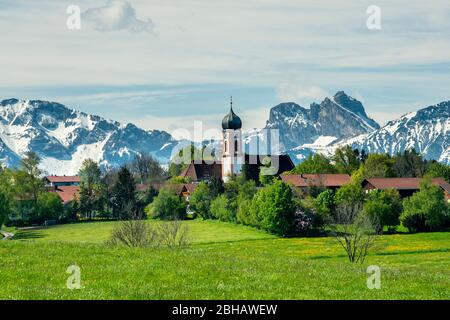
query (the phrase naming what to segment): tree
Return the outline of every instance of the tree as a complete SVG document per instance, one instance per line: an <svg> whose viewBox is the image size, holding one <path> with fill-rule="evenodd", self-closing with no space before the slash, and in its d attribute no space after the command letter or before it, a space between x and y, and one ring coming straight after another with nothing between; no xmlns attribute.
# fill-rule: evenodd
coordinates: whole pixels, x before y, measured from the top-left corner
<svg viewBox="0 0 450 320"><path fill-rule="evenodd" d="M225 194L222 194L217 197L211 201L210 208L210 212L213 217L222 221L226 221L233 222L236 220L236 215L235 208L231 207L229 202Z"/></svg>
<svg viewBox="0 0 450 320"><path fill-rule="evenodd" d="M114 186L112 191L113 205L113 214L116 218L123 219L129 219L135 216L138 216L138 212L136 212L136 190L135 181L131 173L126 166L122 166L119 170L117 180Z"/></svg>
<svg viewBox="0 0 450 320"><path fill-rule="evenodd" d="M64 212L64 208L60 198L56 193L52 192L44 192L39 195L38 200L38 207L37 214L32 217L32 223L42 223L47 220L58 220L62 217Z"/></svg>
<svg viewBox="0 0 450 320"><path fill-rule="evenodd" d="M42 172L39 168L40 160L39 156L35 153L30 151L26 153L24 158L21 159L20 164L20 170L16 172L16 185L20 194L32 200L33 207L32 211L35 212L31 214L35 214L38 206L38 198L41 193L44 192L44 184L41 178Z"/></svg>
<svg viewBox="0 0 450 320"><path fill-rule="evenodd" d="M246 162L242 165L241 174L242 179L245 181L251 180L258 181L259 177L259 170L258 166L254 165L252 165Z"/></svg>
<svg viewBox="0 0 450 320"><path fill-rule="evenodd" d="M159 193L157 197L153 201L153 202L146 207L145 212L150 216L154 218L165 219L184 219L186 212L186 205L184 201L170 189L162 189Z"/></svg>
<svg viewBox="0 0 450 320"><path fill-rule="evenodd" d="M150 183L159 183L165 179L165 174L164 170L160 165L158 161L153 158L150 154L145 153L141 153L136 155L133 160L131 166L133 170L136 174L141 184Z"/></svg>
<svg viewBox="0 0 450 320"><path fill-rule="evenodd" d="M346 252L350 262L355 263L363 263L368 253L376 238L377 233L370 219L367 215L360 214L362 206L360 201L356 199L339 203L337 207L335 216L334 216L330 225L331 233Z"/></svg>
<svg viewBox="0 0 450 320"><path fill-rule="evenodd" d="M99 210L101 205L102 186L101 181L101 171L97 163L91 159L87 159L83 161L83 162L78 174L81 180L79 193L80 197L79 210L84 214L86 218L92 219L95 212Z"/></svg>
<svg viewBox="0 0 450 320"><path fill-rule="evenodd" d="M293 230L294 226L295 217L294 213L295 209L293 198L292 190L288 185L278 179L272 184L260 189L254 196L251 204L250 215L253 215L258 224L257 226L274 234L283 235Z"/></svg>
<svg viewBox="0 0 450 320"><path fill-rule="evenodd" d="M313 154L309 154L307 158L293 169L293 173L298 174L328 174L337 173L336 169L333 165L328 157L319 153Z"/></svg>
<svg viewBox="0 0 450 320"><path fill-rule="evenodd" d="M323 220L325 220L329 217L330 217L334 214L336 205L335 202L335 191L330 189L326 189L326 190L322 192L314 199L313 203L316 210L318 214L322 216Z"/></svg>
<svg viewBox="0 0 450 320"><path fill-rule="evenodd" d="M423 160L422 156L413 149L409 150L406 150L402 153L398 153L394 158L393 172L395 172L397 177L423 177L425 171L426 165L426 161Z"/></svg>
<svg viewBox="0 0 450 320"><path fill-rule="evenodd" d="M214 217L209 212L211 202L214 197L207 183L202 181L197 187L190 197L189 203L194 212L204 219L209 219Z"/></svg>
<svg viewBox="0 0 450 320"><path fill-rule="evenodd" d="M13 180L13 176L11 171L0 166L0 230L4 222L12 212L12 208L14 199Z"/></svg>
<svg viewBox="0 0 450 320"><path fill-rule="evenodd" d="M7 218L11 211L11 204L9 196L5 191L0 189L0 230L2 226L6 218Z"/></svg>
<svg viewBox="0 0 450 320"><path fill-rule="evenodd" d="M335 197L335 201L336 205L362 206L364 199L364 192L360 184L356 183L350 183L342 186L336 193Z"/></svg>
<svg viewBox="0 0 450 320"><path fill-rule="evenodd" d="M378 154L374 153L369 155L364 166L364 178L369 178L382 177L380 178L389 177L394 177L395 175L392 168L394 164L394 160L390 156L386 154Z"/></svg>
<svg viewBox="0 0 450 320"><path fill-rule="evenodd" d="M334 154L333 159L336 168L339 173L345 173L351 175L354 171L358 169L361 163L362 163L359 151L357 150L353 150L349 145L343 147L337 148Z"/></svg>
<svg viewBox="0 0 450 320"><path fill-rule="evenodd" d="M421 231L438 230L444 227L448 221L449 217L449 208L445 201L443 192L439 187L431 184L427 179L421 182L419 191L415 193L410 197L404 200L403 204L404 210L400 217L401 223L411 231Z"/></svg>
<svg viewBox="0 0 450 320"><path fill-rule="evenodd" d="M257 192L256 183L254 180L248 180L240 185L237 198L237 207L236 218L237 222L247 225L257 225L256 217L250 216L251 201L256 193Z"/></svg>
<svg viewBox="0 0 450 320"><path fill-rule="evenodd" d="M434 161L427 164L427 166L425 176L429 178L438 178L442 177L443 178L448 182L450 182L450 165L443 164L436 161Z"/></svg>
<svg viewBox="0 0 450 320"><path fill-rule="evenodd" d="M222 179L218 177L214 176L207 182L210 190L211 194L212 197L216 197L224 192L225 189L224 186Z"/></svg>
<svg viewBox="0 0 450 320"><path fill-rule="evenodd" d="M364 204L363 211L371 220L376 228L377 233L381 233L384 226L395 226L399 224L399 217L402 210L402 203L400 195L397 190L390 189L392 190L374 190L369 193L367 201Z"/></svg>

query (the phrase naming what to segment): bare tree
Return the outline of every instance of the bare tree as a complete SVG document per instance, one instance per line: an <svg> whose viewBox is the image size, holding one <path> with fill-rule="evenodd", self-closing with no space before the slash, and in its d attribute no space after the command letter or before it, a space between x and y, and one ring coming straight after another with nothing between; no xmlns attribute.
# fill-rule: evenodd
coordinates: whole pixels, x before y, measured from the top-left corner
<svg viewBox="0 0 450 320"><path fill-rule="evenodd" d="M338 205L335 216L331 224L331 233L346 252L350 262L355 263L362 263L364 262L369 250L374 243L377 236L374 224L369 217L361 213L362 206L360 203L356 204L347 204Z"/></svg>
<svg viewBox="0 0 450 320"><path fill-rule="evenodd" d="M131 166L134 172L138 175L140 183L143 184L151 180L151 182L157 182L161 181L164 177L164 169L160 166L159 162L155 159L149 154L145 153L141 153L136 155L132 162Z"/></svg>

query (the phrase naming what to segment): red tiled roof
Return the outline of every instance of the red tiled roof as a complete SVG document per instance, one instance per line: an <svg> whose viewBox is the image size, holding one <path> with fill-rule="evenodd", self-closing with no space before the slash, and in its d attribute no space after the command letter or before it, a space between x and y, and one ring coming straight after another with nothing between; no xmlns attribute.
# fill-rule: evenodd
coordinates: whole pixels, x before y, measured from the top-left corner
<svg viewBox="0 0 450 320"><path fill-rule="evenodd" d="M321 186L326 187L339 187L345 184L350 183L351 179L349 175L345 174L285 174L280 176L283 182L299 187Z"/></svg>
<svg viewBox="0 0 450 320"><path fill-rule="evenodd" d="M63 203L66 203L74 200L78 195L80 187L78 186L60 186L55 189L54 190L61 199Z"/></svg>
<svg viewBox="0 0 450 320"><path fill-rule="evenodd" d="M216 162L211 164L205 162L199 163L194 163L194 161L190 163L180 175L182 177L189 177L194 181L212 178L213 176L221 178L222 172L222 167L221 163Z"/></svg>
<svg viewBox="0 0 450 320"><path fill-rule="evenodd" d="M416 190L420 189L420 182L424 179L420 178L372 178L364 180L363 184L367 183L371 184L374 188L379 189L386 189L409 190ZM434 185L440 186L444 191L450 192L450 184L446 182L444 178L435 178L430 181Z"/></svg>
<svg viewBox="0 0 450 320"><path fill-rule="evenodd" d="M191 194L194 192L198 185L196 184L185 184L184 187L185 187L187 192Z"/></svg>
<svg viewBox="0 0 450 320"><path fill-rule="evenodd" d="M52 183L65 182L80 182L80 177L78 176L46 176L45 178Z"/></svg>

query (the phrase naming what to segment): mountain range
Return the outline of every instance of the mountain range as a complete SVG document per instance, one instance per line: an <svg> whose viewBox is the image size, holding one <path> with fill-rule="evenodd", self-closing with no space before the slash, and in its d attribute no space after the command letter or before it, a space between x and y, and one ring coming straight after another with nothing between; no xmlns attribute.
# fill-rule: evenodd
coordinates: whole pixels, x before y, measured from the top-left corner
<svg viewBox="0 0 450 320"><path fill-rule="evenodd" d="M70 109L60 103L37 100L28 100L8 99L0 102L0 161L7 166L17 166L22 156L28 151L35 151L42 159L41 166L47 174L76 174L84 159L91 158L99 163L103 167L117 167L131 160L135 154L146 152L150 154L163 163L168 163L172 154L181 146L168 132L157 130L144 130L130 123L125 124ZM280 151L291 155L294 162L300 162L309 154L314 152L331 153L339 146L347 145L370 152L380 152L392 154L414 148L428 159L435 159L444 163L450 163L450 100L405 115L396 120L392 120L382 127L367 115L361 102L340 91L332 97L324 99L320 104L312 103L308 109L293 102L282 103L272 108L265 129L278 129L280 138ZM244 133L245 142L248 148L253 140L262 137L263 130L251 130ZM217 147L220 143L216 141L212 144Z"/></svg>

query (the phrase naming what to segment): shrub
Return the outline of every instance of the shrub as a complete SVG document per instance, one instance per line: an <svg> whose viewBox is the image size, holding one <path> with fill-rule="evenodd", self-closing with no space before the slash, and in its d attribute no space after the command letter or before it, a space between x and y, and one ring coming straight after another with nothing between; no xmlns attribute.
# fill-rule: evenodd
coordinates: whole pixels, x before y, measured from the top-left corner
<svg viewBox="0 0 450 320"><path fill-rule="evenodd" d="M350 183L341 187L336 193L335 197L335 201L336 205L361 205L364 201L364 192L360 184L358 183Z"/></svg>
<svg viewBox="0 0 450 320"><path fill-rule="evenodd" d="M3 224L3 223L6 219L10 213L10 201L9 197L7 193L0 190L0 230Z"/></svg>
<svg viewBox="0 0 450 320"><path fill-rule="evenodd" d="M179 196L175 194L171 191L167 189L162 189L152 203L148 205L145 209L145 213L149 216L154 218L167 219L184 219L186 212L186 205L184 201Z"/></svg>
<svg viewBox="0 0 450 320"><path fill-rule="evenodd" d="M213 218L210 212L210 206L211 202L214 198L209 187L207 183L201 182L197 187L190 197L189 203L191 208L195 211L195 213L204 219L208 219Z"/></svg>
<svg viewBox="0 0 450 320"><path fill-rule="evenodd" d="M335 210L335 193L332 189L327 189L319 194L315 200L314 202L314 206L318 213L324 216L331 216Z"/></svg>
<svg viewBox="0 0 450 320"><path fill-rule="evenodd" d="M126 221L121 222L114 227L110 238L106 243L113 246L122 245L130 247L143 247L150 246L156 248L161 246L165 246L171 248L189 246L188 227L182 224L179 220L167 221L156 224L148 224L145 220L137 219L131 219Z"/></svg>
<svg viewBox="0 0 450 320"><path fill-rule="evenodd" d="M121 222L114 227L112 231L111 238L107 242L107 244L112 245L124 245L130 247L143 247L148 245L153 242L156 237L156 234L149 226L144 220L129 220Z"/></svg>
<svg viewBox="0 0 450 320"><path fill-rule="evenodd" d="M400 218L403 225L411 231L419 231L438 230L444 227L448 220L448 208L444 198L444 195L441 189L437 186L431 185L430 181L423 181L420 187L420 191L417 192L410 197L404 200L403 204L404 210Z"/></svg>
<svg viewBox="0 0 450 320"><path fill-rule="evenodd" d="M188 234L189 230L187 225L183 224L178 220L171 221L167 221L159 224L156 228L155 236L153 242L154 246L165 246L171 248L180 247L184 247L189 246L190 242Z"/></svg>
<svg viewBox="0 0 450 320"><path fill-rule="evenodd" d="M363 211L371 220L375 226L378 233L382 232L384 226L395 226L399 224L399 217L402 210L402 205L400 196L397 190L374 190L369 193L368 198L363 207Z"/></svg>
<svg viewBox="0 0 450 320"><path fill-rule="evenodd" d="M283 235L293 230L295 217L294 215L295 207L292 196L292 191L290 187L281 181L277 180L272 184L261 189L256 193L251 203L250 216L256 217L257 226L270 232L276 234Z"/></svg>
<svg viewBox="0 0 450 320"><path fill-rule="evenodd" d="M216 198L211 202L210 208L210 212L213 217L222 221L227 221L232 222L236 221L236 215L234 210L233 209L235 208L230 208L228 199L227 199L226 195L222 194Z"/></svg>
<svg viewBox="0 0 450 320"><path fill-rule="evenodd" d="M45 192L40 194L38 198L37 214L32 216L31 221L34 223L42 223L46 220L57 220L63 217L64 209L63 205L60 198L56 193L50 192Z"/></svg>

